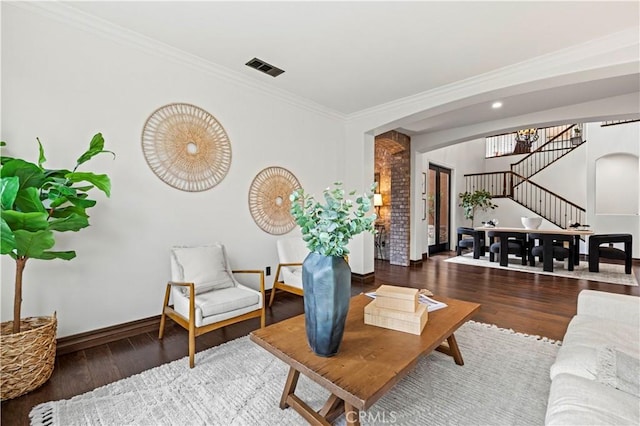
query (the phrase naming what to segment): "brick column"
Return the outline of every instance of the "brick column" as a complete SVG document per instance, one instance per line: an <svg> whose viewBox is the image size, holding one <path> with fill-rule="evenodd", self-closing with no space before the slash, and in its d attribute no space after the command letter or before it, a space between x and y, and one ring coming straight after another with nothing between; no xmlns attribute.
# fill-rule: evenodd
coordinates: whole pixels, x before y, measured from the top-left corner
<svg viewBox="0 0 640 426"><path fill-rule="evenodd" d="M411 185L410 178L411 174L410 137L395 131L390 131L376 137L376 157L384 151L385 157L384 162L376 158L376 168L383 165L389 168L385 170L376 170L381 176L381 191L385 205L390 205L381 216L383 216L383 220L389 236L387 240L388 250L388 258L391 265L410 266L410 213ZM389 176L389 183L384 182L383 178ZM387 197L385 195L386 185L389 185Z"/></svg>

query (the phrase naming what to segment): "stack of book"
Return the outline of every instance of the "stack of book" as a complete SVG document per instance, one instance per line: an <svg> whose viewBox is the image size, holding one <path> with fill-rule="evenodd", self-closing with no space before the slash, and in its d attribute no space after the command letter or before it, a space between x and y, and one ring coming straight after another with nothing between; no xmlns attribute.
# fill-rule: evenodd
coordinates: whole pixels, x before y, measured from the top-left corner
<svg viewBox="0 0 640 426"><path fill-rule="evenodd" d="M364 320L365 324L377 326L418 335L421 334L428 320L428 310L426 305L418 302L418 289L386 285L382 285L375 291L375 299L365 306L364 313Z"/></svg>

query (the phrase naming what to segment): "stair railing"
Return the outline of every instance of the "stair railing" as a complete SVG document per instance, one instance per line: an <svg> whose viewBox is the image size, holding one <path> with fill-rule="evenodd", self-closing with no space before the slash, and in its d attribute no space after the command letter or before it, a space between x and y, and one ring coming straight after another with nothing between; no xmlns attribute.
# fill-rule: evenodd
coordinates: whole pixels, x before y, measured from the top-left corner
<svg viewBox="0 0 640 426"><path fill-rule="evenodd" d="M511 171L527 179L531 177L547 167L551 164L570 152L575 148L583 143L583 138L572 138L573 131L572 129L576 128L580 129L580 135L582 135L582 125L573 124L566 126L558 126L548 129L548 133L553 134L556 128L557 134L548 141L517 162L511 164Z"/></svg>
<svg viewBox="0 0 640 426"><path fill-rule="evenodd" d="M471 192L478 190L487 190L493 198L510 198L532 211L565 230L573 223L583 223L586 217L585 209L559 195L554 193L518 174L511 171L469 174L465 175L465 190Z"/></svg>
<svg viewBox="0 0 640 426"><path fill-rule="evenodd" d="M512 188L512 199L518 203L531 210L561 228L565 229L575 222L583 224L586 217L586 210L580 206L553 192L525 178L514 173L514 180L520 182Z"/></svg>
<svg viewBox="0 0 640 426"><path fill-rule="evenodd" d="M511 179L513 174L510 172L501 171L501 172L478 173L472 174L465 174L465 191L470 192L474 192L477 190L484 190L489 192L492 198L498 198L511 197L513 185Z"/></svg>

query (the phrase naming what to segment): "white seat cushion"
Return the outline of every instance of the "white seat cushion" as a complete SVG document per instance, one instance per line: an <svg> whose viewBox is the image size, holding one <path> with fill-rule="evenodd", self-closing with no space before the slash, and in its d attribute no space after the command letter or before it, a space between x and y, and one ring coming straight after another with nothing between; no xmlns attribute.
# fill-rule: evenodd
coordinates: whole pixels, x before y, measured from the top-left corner
<svg viewBox="0 0 640 426"><path fill-rule="evenodd" d="M223 245L217 243L212 245L191 247L173 247L171 252L172 256L172 280L179 282L194 282L195 294L200 294L215 289L222 289L235 286Z"/></svg>
<svg viewBox="0 0 640 426"><path fill-rule="evenodd" d="M615 348L636 358L640 352L640 336L636 327L623 323L585 315L577 315L570 322L561 347L557 355L555 363L551 366L550 375L553 381L558 374L567 373L594 380L596 376L597 354L598 350L606 346Z"/></svg>
<svg viewBox="0 0 640 426"><path fill-rule="evenodd" d="M282 267L281 271L283 282L288 285L295 287L302 288L302 267Z"/></svg>
<svg viewBox="0 0 640 426"><path fill-rule="evenodd" d="M242 287L228 287L230 288L221 289L201 294L196 296L195 301L196 306L200 309L204 318L215 315L223 314L227 312L235 311L241 309L258 304L260 301L260 294Z"/></svg>
<svg viewBox="0 0 640 426"><path fill-rule="evenodd" d="M600 383L570 374L559 374L553 379L550 391L545 422L546 425L636 425L640 424L640 404L637 397Z"/></svg>

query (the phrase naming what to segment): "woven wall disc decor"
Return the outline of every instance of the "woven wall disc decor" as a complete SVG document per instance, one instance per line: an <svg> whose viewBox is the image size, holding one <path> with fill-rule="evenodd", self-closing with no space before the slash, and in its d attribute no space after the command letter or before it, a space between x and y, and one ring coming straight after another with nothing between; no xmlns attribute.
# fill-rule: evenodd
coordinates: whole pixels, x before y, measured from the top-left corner
<svg viewBox="0 0 640 426"><path fill-rule="evenodd" d="M216 119L206 111L194 105L182 103L173 103L159 108L151 114L144 126L142 136L142 147L145 158L149 166L156 175L167 184L180 190L193 192L208 190L223 180L229 170L231 162L231 148L230 141L224 129Z"/></svg>
<svg viewBox="0 0 640 426"><path fill-rule="evenodd" d="M290 207L291 203L289 197L291 193L301 187L297 179L292 173L285 169L280 167L268 167L257 174L251 184L249 192L249 209L254 220L261 229L270 234L277 235L285 234L295 227L295 221L290 212Z"/></svg>

